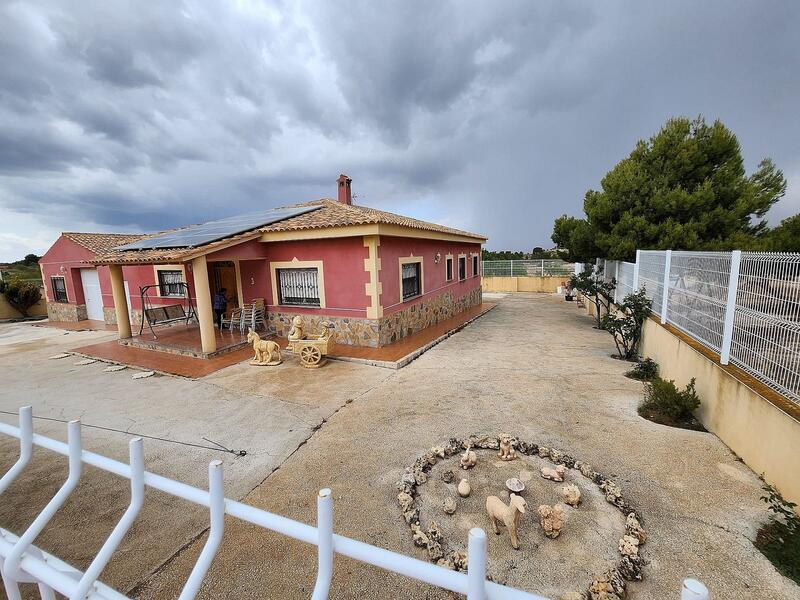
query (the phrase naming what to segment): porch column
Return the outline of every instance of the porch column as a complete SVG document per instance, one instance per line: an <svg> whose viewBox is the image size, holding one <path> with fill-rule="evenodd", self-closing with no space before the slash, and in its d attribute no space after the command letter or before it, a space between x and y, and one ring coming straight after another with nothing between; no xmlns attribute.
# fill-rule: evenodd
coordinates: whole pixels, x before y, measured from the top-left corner
<svg viewBox="0 0 800 600"><path fill-rule="evenodd" d="M206 353L216 352L216 344L213 311L212 310L211 295L208 274L206 256L200 256L192 260L192 270L195 289L197 314L200 330L202 351Z"/></svg>
<svg viewBox="0 0 800 600"><path fill-rule="evenodd" d="M130 317L127 304L123 277L122 266L118 265L109 265L112 291L117 323L119 339L124 339L131 338L132 334L131 332Z"/></svg>

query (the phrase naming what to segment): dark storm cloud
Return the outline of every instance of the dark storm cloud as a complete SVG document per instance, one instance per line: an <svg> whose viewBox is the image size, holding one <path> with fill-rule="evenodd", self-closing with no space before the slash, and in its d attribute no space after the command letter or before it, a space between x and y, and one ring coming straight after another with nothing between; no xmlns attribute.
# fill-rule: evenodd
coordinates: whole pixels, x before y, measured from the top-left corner
<svg viewBox="0 0 800 600"><path fill-rule="evenodd" d="M800 211L799 125L795 116L800 87L800 56L794 35L800 23L800 8L795 2L674 2L661 4L540 1L378 3L362 1L283 3L200 1L136 3L97 0L66 4L53 0L14 0L0 4L0 204L7 215L36 215L37 231L71 229L151 230L335 194L334 180L341 171L351 174L359 202L487 233L492 247L525 249L548 244L553 218L564 212L579 215L583 196L620 159L672 115L719 117L739 135L749 170L764 156L772 156L790 180L789 195L771 214L771 220Z"/></svg>

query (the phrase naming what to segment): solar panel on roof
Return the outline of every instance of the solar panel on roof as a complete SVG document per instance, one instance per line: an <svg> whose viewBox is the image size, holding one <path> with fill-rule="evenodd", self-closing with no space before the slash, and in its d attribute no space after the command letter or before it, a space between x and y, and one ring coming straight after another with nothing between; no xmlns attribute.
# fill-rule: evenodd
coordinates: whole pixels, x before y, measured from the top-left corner
<svg viewBox="0 0 800 600"><path fill-rule="evenodd" d="M159 235L116 247L115 250L133 250L183 248L192 248L209 243L316 210L322 207L322 205L291 208L280 208L243 215L239 215L196 225L189 226L180 230Z"/></svg>

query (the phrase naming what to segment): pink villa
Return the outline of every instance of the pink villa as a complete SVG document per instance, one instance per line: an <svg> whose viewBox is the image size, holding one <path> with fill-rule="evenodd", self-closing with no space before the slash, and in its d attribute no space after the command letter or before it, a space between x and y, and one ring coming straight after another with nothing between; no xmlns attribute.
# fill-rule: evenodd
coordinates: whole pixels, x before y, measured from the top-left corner
<svg viewBox="0 0 800 600"><path fill-rule="evenodd" d="M229 310L263 300L267 332L285 336L295 314L303 316L308 331L316 331L325 320L335 327L337 343L373 347L385 346L482 303L479 255L486 236L352 204L351 179L342 174L337 181L338 200L323 199L154 234L142 235L63 233L40 261L51 321L101 320L118 326L119 336L124 342L136 344L136 333L150 329L142 321L169 324L193 314L190 325L200 339L203 357L211 356L232 345L215 329L211 298L220 288L227 288Z"/></svg>

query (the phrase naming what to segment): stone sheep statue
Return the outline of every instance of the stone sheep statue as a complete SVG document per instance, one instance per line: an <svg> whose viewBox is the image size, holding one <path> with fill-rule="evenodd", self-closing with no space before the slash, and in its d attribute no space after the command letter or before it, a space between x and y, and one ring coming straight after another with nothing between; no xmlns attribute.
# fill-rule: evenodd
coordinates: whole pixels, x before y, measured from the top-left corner
<svg viewBox="0 0 800 600"><path fill-rule="evenodd" d="M486 509L493 526L494 532L499 535L500 532L497 521L502 521L509 533L513 549L519 549L518 533L517 530L522 514L526 513L527 502L522 497L512 493L510 496L510 502L507 506L501 499L496 496L488 496L486 502Z"/></svg>
<svg viewBox="0 0 800 600"><path fill-rule="evenodd" d="M546 467L541 467L541 475L543 478L558 482L562 482L564 475L566 472L566 467L563 465L557 465L554 469Z"/></svg>

